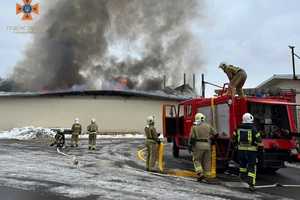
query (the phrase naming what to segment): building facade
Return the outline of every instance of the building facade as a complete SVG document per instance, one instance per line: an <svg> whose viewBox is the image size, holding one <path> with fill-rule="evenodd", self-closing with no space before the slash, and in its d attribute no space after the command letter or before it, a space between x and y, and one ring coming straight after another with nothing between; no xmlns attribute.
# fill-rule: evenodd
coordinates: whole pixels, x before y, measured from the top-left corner
<svg viewBox="0 0 300 200"><path fill-rule="evenodd" d="M33 126L35 127L56 128L61 127L66 128L70 128L75 118L79 118L85 130L91 119L95 118L100 128L101 132L112 132L116 133L121 132L135 132L142 133L145 126L147 116L151 115L155 116L156 125L159 132L162 132L162 104L177 104L180 100L186 100L182 97L158 95L154 95L146 93L123 92L111 91L91 91L89 92L75 92L63 93L41 94L4 94L0 95L0 108L1 112L0 127L0 131L7 130L17 127Z"/></svg>
<svg viewBox="0 0 300 200"><path fill-rule="evenodd" d="M293 75L273 75L271 78L265 81L259 85L258 84L257 89L262 90L272 90L276 89L287 90L291 90L295 91L296 95L296 100L295 98L296 103L300 105L300 75L297 75L296 78L298 79L293 79ZM297 112L297 123L298 129L300 132L300 106L296 106Z"/></svg>

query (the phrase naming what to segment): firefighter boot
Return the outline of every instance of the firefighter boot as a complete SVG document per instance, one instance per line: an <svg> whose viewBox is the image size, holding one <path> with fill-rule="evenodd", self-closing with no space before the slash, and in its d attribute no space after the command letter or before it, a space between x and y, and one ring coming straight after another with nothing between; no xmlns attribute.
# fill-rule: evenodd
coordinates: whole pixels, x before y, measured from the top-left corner
<svg viewBox="0 0 300 200"><path fill-rule="evenodd" d="M251 192L255 192L255 188L252 184L251 186L250 184L249 189Z"/></svg>
<svg viewBox="0 0 300 200"><path fill-rule="evenodd" d="M198 182L202 182L203 181L205 177L204 177L203 173L199 172L198 174L197 172L198 177L197 180Z"/></svg>
<svg viewBox="0 0 300 200"><path fill-rule="evenodd" d="M256 191L255 190L255 177L248 176L248 180L249 190L252 192Z"/></svg>
<svg viewBox="0 0 300 200"><path fill-rule="evenodd" d="M247 182L247 174L245 173L241 173L240 171L239 177L241 181L246 182Z"/></svg>

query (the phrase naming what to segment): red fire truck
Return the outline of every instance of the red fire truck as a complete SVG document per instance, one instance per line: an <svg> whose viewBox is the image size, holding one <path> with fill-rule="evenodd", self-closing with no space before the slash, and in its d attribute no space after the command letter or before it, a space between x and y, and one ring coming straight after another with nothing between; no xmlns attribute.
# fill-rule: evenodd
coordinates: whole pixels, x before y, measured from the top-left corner
<svg viewBox="0 0 300 200"><path fill-rule="evenodd" d="M259 152L259 157L258 167L265 170L274 171L284 167L284 161L287 161L291 156L291 154L297 155L296 145L297 121L298 116L296 111L295 96L293 92L288 92L275 96L248 96L244 98L235 97L231 98L226 95L222 95L210 98L196 98L182 102L177 105L163 105L163 130L164 136L169 142L173 142L173 157L179 157L180 150L187 149L190 131L194 121L194 117L197 112L203 113L207 118L207 122L213 125L219 134L216 144L217 154L217 168L222 170L226 168L230 160L235 160L235 149L232 144L232 139L233 133L241 122L242 115L247 112L253 114L255 121L255 125L260 132L263 138L263 151Z"/></svg>

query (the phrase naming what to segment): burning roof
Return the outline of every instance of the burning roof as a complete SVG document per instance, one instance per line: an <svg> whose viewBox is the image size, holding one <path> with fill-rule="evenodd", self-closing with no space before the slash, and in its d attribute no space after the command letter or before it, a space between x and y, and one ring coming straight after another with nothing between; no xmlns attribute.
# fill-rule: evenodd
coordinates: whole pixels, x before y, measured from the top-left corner
<svg viewBox="0 0 300 200"><path fill-rule="evenodd" d="M185 72L196 72L202 67L201 46L200 41L196 38L191 24L200 23L201 11L201 0L174 0L170 1L150 0L91 0L87 1L77 0L60 0L58 1L46 1L47 8L35 26L45 28L45 32L34 34L32 44L27 46L24 57L15 67L10 80L14 81L19 91L47 91L67 90L74 88L79 88L99 90L130 89L144 91L162 90L163 75L170 77L168 85L178 85L179 77Z"/></svg>

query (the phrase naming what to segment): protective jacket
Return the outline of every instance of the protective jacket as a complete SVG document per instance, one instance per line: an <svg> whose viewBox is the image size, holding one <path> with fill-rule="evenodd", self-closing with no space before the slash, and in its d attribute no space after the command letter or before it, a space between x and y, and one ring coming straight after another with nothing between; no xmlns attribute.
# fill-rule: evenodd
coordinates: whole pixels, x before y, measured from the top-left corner
<svg viewBox="0 0 300 200"><path fill-rule="evenodd" d="M92 133L97 133L98 131L98 127L96 123L92 123L87 127L87 131L91 134Z"/></svg>
<svg viewBox="0 0 300 200"><path fill-rule="evenodd" d="M227 75L230 81L231 79L232 81L232 79L238 72L242 71L242 69L238 67L232 65L228 65L224 70L224 71Z"/></svg>
<svg viewBox="0 0 300 200"><path fill-rule="evenodd" d="M238 150L251 151L257 151L257 148L260 143L261 143L261 136L252 123L242 123L237 130L235 137L235 142L238 148Z"/></svg>
<svg viewBox="0 0 300 200"><path fill-rule="evenodd" d="M82 130L82 128L80 124L76 123L72 125L72 134L76 135L80 135Z"/></svg>
<svg viewBox="0 0 300 200"><path fill-rule="evenodd" d="M216 135L216 132L213 127L208 124L204 122L203 122L199 124L195 123L191 130L191 134L190 138L189 145L194 146L195 146L197 142L205 143L207 144L201 144L202 148L205 148L210 149L210 144L209 142L212 137Z"/></svg>
<svg viewBox="0 0 300 200"><path fill-rule="evenodd" d="M149 125L145 127L145 133L147 141L147 142L158 143L159 141L158 134L154 126L153 125Z"/></svg>

